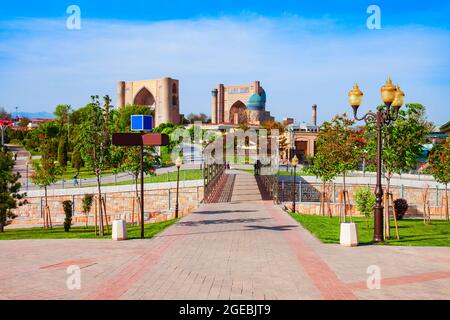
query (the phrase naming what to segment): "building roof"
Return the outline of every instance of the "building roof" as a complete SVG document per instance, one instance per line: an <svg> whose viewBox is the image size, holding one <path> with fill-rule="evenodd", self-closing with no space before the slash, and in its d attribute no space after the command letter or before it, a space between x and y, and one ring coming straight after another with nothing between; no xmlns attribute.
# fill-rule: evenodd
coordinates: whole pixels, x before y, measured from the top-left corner
<svg viewBox="0 0 450 320"><path fill-rule="evenodd" d="M440 131L443 132L449 131L450 129L450 121L448 121L448 122L440 127Z"/></svg>
<svg viewBox="0 0 450 320"><path fill-rule="evenodd" d="M311 132L318 132L320 128L320 126L315 126L311 124L305 122L302 122L298 123L294 123L287 126L288 131L294 130L292 131Z"/></svg>

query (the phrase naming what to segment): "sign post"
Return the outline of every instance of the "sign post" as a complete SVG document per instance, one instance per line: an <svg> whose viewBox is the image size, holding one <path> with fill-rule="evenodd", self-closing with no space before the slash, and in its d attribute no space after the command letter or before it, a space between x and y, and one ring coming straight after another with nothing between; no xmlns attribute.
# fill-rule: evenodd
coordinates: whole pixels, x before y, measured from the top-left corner
<svg viewBox="0 0 450 320"><path fill-rule="evenodd" d="M113 133L112 140L113 145L122 146L140 146L140 168L141 200L140 204L141 218L141 239L144 239L144 168L144 146L165 146L169 144L169 137L165 134L154 133L146 134L143 132L147 130L152 130L152 115L131 115L131 131L139 131L139 133Z"/></svg>

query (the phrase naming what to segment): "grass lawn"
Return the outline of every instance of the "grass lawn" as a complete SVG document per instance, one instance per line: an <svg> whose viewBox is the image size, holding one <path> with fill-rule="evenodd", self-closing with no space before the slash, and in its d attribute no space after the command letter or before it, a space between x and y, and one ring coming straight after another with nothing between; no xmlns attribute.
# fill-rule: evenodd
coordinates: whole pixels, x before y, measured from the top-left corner
<svg viewBox="0 0 450 320"><path fill-rule="evenodd" d="M144 183L149 183L170 182L177 181L177 171L173 172L170 172L154 176L144 178ZM199 180L203 179L203 174L202 170L198 169L193 169L191 170L180 170L180 181L195 180ZM124 185L128 185L133 184L133 180L125 181L109 184L102 184L102 186Z"/></svg>
<svg viewBox="0 0 450 320"><path fill-rule="evenodd" d="M76 226L78 227L72 227L69 232L65 232L63 227L55 227L51 229L35 228L11 229L6 229L4 233L0 233L0 240L10 240L33 239L91 239L95 238L102 239L111 239L111 232L104 236L95 236L93 225L88 227ZM169 221L150 224L145 224L144 230L145 238L151 238L180 219L174 219ZM128 225L127 229L128 231L128 239L140 239L140 226L134 225ZM111 225L109 230L111 231Z"/></svg>
<svg viewBox="0 0 450 320"><path fill-rule="evenodd" d="M391 240L389 240L383 245L410 246L450 246L450 221L444 221L434 220L431 225L425 225L421 219L406 219L398 221L400 240L396 240L394 222L391 223ZM338 217L331 218L327 217L313 215L291 214L292 217L300 223L315 236L324 243L339 243L340 226ZM357 223L358 227L359 239L361 245L366 245L370 244L373 237L373 219L369 219L369 229L367 226L366 219L357 217L359 218L353 218L353 222Z"/></svg>
<svg viewBox="0 0 450 320"><path fill-rule="evenodd" d="M71 167L72 166L67 166L67 167L62 174L57 178L61 180L63 179L66 180L72 180L77 171L76 169ZM96 177L95 175L90 168L83 167L80 169L80 173L78 179L94 178ZM112 169L105 169L107 170L103 170L102 175L109 175L113 174L113 173Z"/></svg>

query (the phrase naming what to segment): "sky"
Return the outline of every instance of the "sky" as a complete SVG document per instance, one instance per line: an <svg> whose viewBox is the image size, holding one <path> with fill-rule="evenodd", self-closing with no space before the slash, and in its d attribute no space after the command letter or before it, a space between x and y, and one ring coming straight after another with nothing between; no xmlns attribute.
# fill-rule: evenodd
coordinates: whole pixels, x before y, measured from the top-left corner
<svg viewBox="0 0 450 320"><path fill-rule="evenodd" d="M267 94L267 108L279 121L288 116L300 121L310 121L311 105L317 104L319 121L329 120L335 115L351 111L347 103L347 93L357 81L365 95L361 111L372 109L381 103L379 90L389 76L403 89L407 103L421 103L426 106L429 119L440 125L450 120L450 1L337 1L248 0L244 1L152 1L74 1L63 0L27 2L0 0L0 106L12 112L17 107L24 112L52 112L57 104L70 104L75 109L88 103L92 94L109 95L116 101L116 84L118 80L156 79L167 76L180 80L180 107L183 114L203 112L210 115L211 91L219 82L227 85L248 83L259 79ZM80 7L81 30L67 29L67 9L72 4ZM372 15L366 11L371 4L380 7L381 29L368 29L366 21Z"/></svg>

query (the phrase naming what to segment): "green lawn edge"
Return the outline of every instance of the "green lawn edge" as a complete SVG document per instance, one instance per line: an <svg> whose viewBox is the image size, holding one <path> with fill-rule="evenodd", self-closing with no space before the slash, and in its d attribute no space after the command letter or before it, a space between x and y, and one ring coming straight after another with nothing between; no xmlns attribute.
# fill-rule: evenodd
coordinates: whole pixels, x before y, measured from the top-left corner
<svg viewBox="0 0 450 320"><path fill-rule="evenodd" d="M433 220L431 225L425 225L421 219L404 219L398 221L400 240L396 240L394 223L391 224L391 238L385 242L377 245L398 246L446 247L450 247L450 221L437 220ZM338 217L327 217L315 215L308 215L296 213L290 213L291 217L301 224L308 231L323 243L328 244L339 244L340 223ZM368 222L365 218L355 217L351 220L356 223L358 227L359 241L360 245L372 245L373 231L373 221L372 217Z"/></svg>
<svg viewBox="0 0 450 320"><path fill-rule="evenodd" d="M96 236L94 232L94 227L90 226L86 227L82 226L73 226L69 232L65 232L63 227L58 226L51 229L35 228L5 229L4 233L0 233L0 241L5 240L26 240L49 239L111 239L111 226L109 226L110 232L102 236ZM144 231L145 239L150 239L152 238L181 219L173 219L171 220L144 225ZM140 239L140 226L128 224L127 226L128 234L128 239Z"/></svg>

